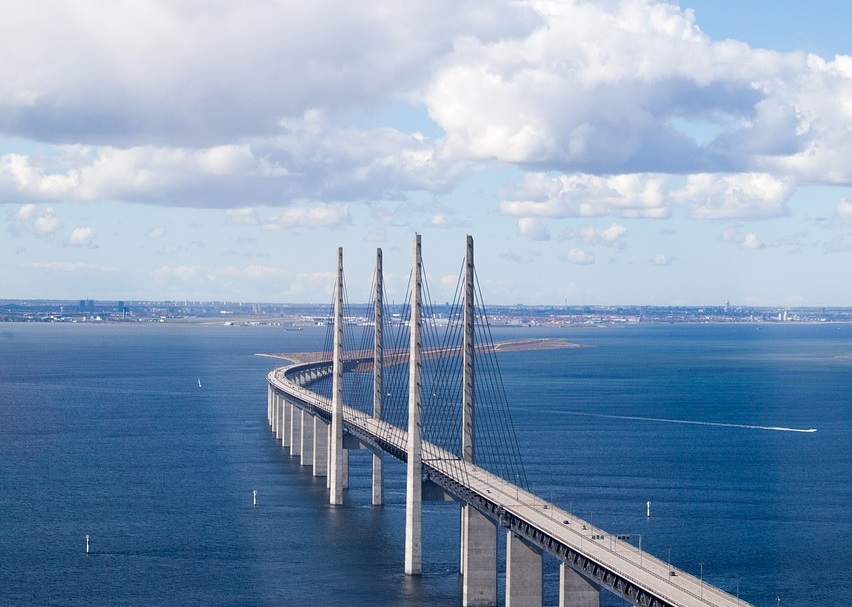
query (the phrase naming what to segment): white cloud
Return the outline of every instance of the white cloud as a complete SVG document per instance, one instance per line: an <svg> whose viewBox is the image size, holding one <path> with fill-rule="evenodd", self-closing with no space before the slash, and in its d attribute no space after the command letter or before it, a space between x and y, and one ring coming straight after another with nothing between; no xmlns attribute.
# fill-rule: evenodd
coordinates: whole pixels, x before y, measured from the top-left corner
<svg viewBox="0 0 852 607"><path fill-rule="evenodd" d="M53 208L48 207L39 213L33 220L33 225L36 231L40 235L47 235L55 232L62 226L62 222L56 217Z"/></svg>
<svg viewBox="0 0 852 607"><path fill-rule="evenodd" d="M725 229L721 236L721 241L737 244L744 250L755 250L763 248L766 246L756 234L752 233L743 233L739 226L734 226Z"/></svg>
<svg viewBox="0 0 852 607"><path fill-rule="evenodd" d="M530 240L543 241L550 240L550 233L543 221L538 218L521 217L518 221L518 234Z"/></svg>
<svg viewBox="0 0 852 607"><path fill-rule="evenodd" d="M156 240L165 236L167 232L164 227L157 226L148 230L145 237L149 240Z"/></svg>
<svg viewBox="0 0 852 607"><path fill-rule="evenodd" d="M52 270L66 273L86 271L105 272L116 272L115 268L107 266L100 266L88 263L78 262L33 262L24 265L24 267L41 270Z"/></svg>
<svg viewBox="0 0 852 607"><path fill-rule="evenodd" d="M224 0L186 4L157 0L131 5L100 0L80 4L46 0L37 7L23 4L5 12L0 28L0 39L16 53L0 67L0 98L7 100L0 112L7 133L46 140L76 140L94 144L108 140L123 147L143 141L198 145L225 144L264 132L282 116L295 116L310 108L368 107L416 88L436 56L445 52L459 35L472 34L485 41L527 31L535 17L529 9L501 2L497 11L492 1L413 0L402 5L390 3L285 0L238 6ZM215 168L223 158L216 156L209 160ZM92 28L92 23L108 23L110 27Z"/></svg>
<svg viewBox="0 0 852 607"><path fill-rule="evenodd" d="M464 221L454 217L449 213L436 213L430 217L426 224L427 227L436 228L446 228L469 227L470 223L468 221Z"/></svg>
<svg viewBox="0 0 852 607"><path fill-rule="evenodd" d="M587 265L595 263L595 256L579 248L572 248L563 256L563 260L573 264L582 265Z"/></svg>
<svg viewBox="0 0 852 607"><path fill-rule="evenodd" d="M263 225L264 229L274 231L284 229L330 227L339 227L350 222L350 216L347 204L334 204L318 204L308 207L291 207L284 209L281 213L266 220Z"/></svg>
<svg viewBox="0 0 852 607"><path fill-rule="evenodd" d="M752 233L749 233L744 235L742 244L742 248L748 250L754 250L764 248L765 244L761 241L759 237Z"/></svg>
<svg viewBox="0 0 852 607"><path fill-rule="evenodd" d="M580 229L580 235L584 241L590 244L600 244L617 248L622 248L626 246L625 237L627 234L627 228L621 224L613 223L607 228L602 229L591 226Z"/></svg>
<svg viewBox="0 0 852 607"><path fill-rule="evenodd" d="M362 130L335 126L323 111L311 110L298 117L283 120L266 134L236 145L193 148L144 145L132 147L67 145L56 148L55 153L36 156L10 155L0 157L0 196L9 201L92 201L106 199L159 205L235 209L232 220L250 220L245 203L279 206L298 200L376 200L404 198L408 190L445 191L473 165L446 153L443 142L388 128Z"/></svg>
<svg viewBox="0 0 852 607"><path fill-rule="evenodd" d="M36 204L27 204L21 205L19 209L14 213L14 219L21 221L26 221L30 219L35 216L37 209Z"/></svg>
<svg viewBox="0 0 852 607"><path fill-rule="evenodd" d="M782 216L787 213L786 204L793 190L792 184L789 180L781 179L765 173L749 173L743 174L717 176L709 174L689 175L685 186L672 195L674 200L690 205L692 217L702 219L765 218Z"/></svg>
<svg viewBox="0 0 852 607"><path fill-rule="evenodd" d="M500 257L521 265L527 265L532 263L542 255L538 252L529 250L522 253L517 253L510 250L502 250L499 254Z"/></svg>
<svg viewBox="0 0 852 607"><path fill-rule="evenodd" d="M94 229L90 227L78 227L73 230L69 236L67 243L72 246L92 246L96 233Z"/></svg>
<svg viewBox="0 0 852 607"><path fill-rule="evenodd" d="M660 253L658 253L650 260L649 260L651 264L659 266L669 266L673 263L675 258L672 256Z"/></svg>
<svg viewBox="0 0 852 607"><path fill-rule="evenodd" d="M491 42L466 37L441 62L426 94L431 116L442 126L455 153L469 157L551 167L558 170L598 173L656 172L661 173L777 171L796 178L825 183L847 183L852 175L852 146L844 128L852 116L852 109L846 101L852 93L852 58L840 56L830 62L802 53L782 53L753 48L732 40L713 42L696 25L692 11L682 11L672 4L625 0L615 3L541 1L529 3L541 17L541 25L527 35ZM691 133L688 124L708 125L712 134L708 141Z"/></svg>
<svg viewBox="0 0 852 607"><path fill-rule="evenodd" d="M153 277L157 280L168 280L174 278L182 280L191 280L197 278L206 276L206 271L202 268L198 266L187 266L189 265L173 266L165 265L158 268L153 271Z"/></svg>
<svg viewBox="0 0 852 607"><path fill-rule="evenodd" d="M241 209L249 205L282 206L309 201L404 200L412 191L447 191L465 175L494 159L539 171L503 193L502 212L519 217L602 216L667 218L675 201L664 196L665 174L698 174L693 187L706 196L690 203L695 217L763 217L781 214L793 183L849 183L852 179L852 140L845 134L852 117L852 58L839 55L829 62L816 56L756 49L735 41L714 42L700 31L692 12L667 3L626 0L605 3L535 0L523 3L485 0L348 3L280 1L239 8L221 0L190 9L161 0L131 6L99 0L83 5L46 0L37 6L22 5L4 15L0 36L17 53L0 67L0 122L9 136L44 142L76 142L41 153L11 153L0 156L0 199L12 203L113 200L165 205ZM753 188L730 200L721 190L706 193L701 174L748 174ZM415 126L381 109L399 105L420 118ZM356 126L366 107L380 116L368 126ZM93 30L85 25L95 18L111 27ZM692 125L706 127L708 138L694 136ZM760 175L774 174L776 183L756 183Z"/></svg>
<svg viewBox="0 0 852 607"><path fill-rule="evenodd" d="M626 217L638 217L661 218L669 215L663 191L664 179L659 176L643 175L620 175L609 177L600 177L588 174L553 176L542 173L526 173L522 184L506 187L501 193L500 211L506 215L544 217L586 217L616 214Z"/></svg>
<svg viewBox="0 0 852 607"><path fill-rule="evenodd" d="M837 216L842 220L847 223L852 223L852 200L848 199L843 199L837 204L836 211Z"/></svg>
<svg viewBox="0 0 852 607"><path fill-rule="evenodd" d="M257 212L254 208L241 208L239 209L229 209L225 211L229 223L241 225L255 225L259 223Z"/></svg>
<svg viewBox="0 0 852 607"><path fill-rule="evenodd" d="M278 278L286 275L281 269L269 266L252 264L240 269L228 268L224 270L223 274L229 277L249 279L252 280L264 280L272 278Z"/></svg>

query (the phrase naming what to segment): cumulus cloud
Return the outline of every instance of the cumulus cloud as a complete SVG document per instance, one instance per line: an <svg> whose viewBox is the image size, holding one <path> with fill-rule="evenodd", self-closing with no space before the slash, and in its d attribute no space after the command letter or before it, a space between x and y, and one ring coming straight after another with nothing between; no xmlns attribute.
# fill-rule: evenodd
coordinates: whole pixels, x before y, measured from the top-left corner
<svg viewBox="0 0 852 607"><path fill-rule="evenodd" d="M625 238L627 234L627 228L621 224L613 223L607 228L599 228L591 226L582 228L579 233L583 240L590 244L599 244L613 247L621 249L626 246Z"/></svg>
<svg viewBox="0 0 852 607"><path fill-rule="evenodd" d="M49 270L67 273L86 271L99 272L116 272L115 268L107 266L101 266L88 263L78 262L33 262L24 265L28 268L43 270Z"/></svg>
<svg viewBox="0 0 852 607"><path fill-rule="evenodd" d="M257 212L254 208L241 208L239 209L229 209L225 212L229 223L241 225L254 225L259 223Z"/></svg>
<svg viewBox="0 0 852 607"><path fill-rule="evenodd" d="M92 246L96 233L94 229L90 227L78 227L71 232L67 241L68 245L81 247L86 246Z"/></svg>
<svg viewBox="0 0 852 607"><path fill-rule="evenodd" d="M146 232L146 238L149 240L156 240L165 236L167 232L163 227L158 226L150 229Z"/></svg>
<svg viewBox="0 0 852 607"><path fill-rule="evenodd" d="M550 234L548 229L544 222L537 218L522 217L518 221L518 234L531 240L542 241L546 241L550 239Z"/></svg>
<svg viewBox="0 0 852 607"><path fill-rule="evenodd" d="M227 276L253 280L263 280L271 278L277 278L283 276L284 272L279 268L261 265L252 264L238 269L229 267L224 270L223 274Z"/></svg>
<svg viewBox="0 0 852 607"><path fill-rule="evenodd" d="M734 226L725 229L720 237L722 241L739 245L742 249L749 250L754 250L763 248L766 246L756 234L752 233L744 233L739 226Z"/></svg>
<svg viewBox="0 0 852 607"><path fill-rule="evenodd" d="M282 213L268 218L263 225L263 229L275 231L285 229L327 227L338 227L348 223L350 219L349 209L347 205L334 203L336 204L318 204L308 207L289 207L284 209Z"/></svg>
<svg viewBox="0 0 852 607"><path fill-rule="evenodd" d="M709 174L690 175L684 187L673 194L673 199L689 205L693 217L703 219L758 218L778 217L787 213L786 204L793 191L792 182L764 173L749 173L743 174L718 176Z"/></svg>
<svg viewBox="0 0 852 607"><path fill-rule="evenodd" d="M594 263L595 259L594 255L578 248L571 248L562 258L562 260L572 264L583 265L589 265Z"/></svg>
<svg viewBox="0 0 852 607"><path fill-rule="evenodd" d="M542 255L538 252L529 250L521 253L519 253L506 249L500 251L499 256L502 258L515 263L523 265L527 265L532 263Z"/></svg>
<svg viewBox="0 0 852 607"><path fill-rule="evenodd" d="M427 227L436 228L446 228L469 227L470 223L455 217L453 217L451 213L437 213L432 215L426 223Z"/></svg>
<svg viewBox="0 0 852 607"><path fill-rule="evenodd" d="M843 221L847 223L852 223L852 200L848 199L842 199L838 204L836 208L836 215Z"/></svg>
<svg viewBox="0 0 852 607"><path fill-rule="evenodd" d="M35 215L37 211L36 204L27 204L21 205L19 209L15 212L13 216L15 220L20 221L26 221L32 219Z"/></svg>
<svg viewBox="0 0 852 607"><path fill-rule="evenodd" d="M254 205L285 206L334 201L399 201L416 191L443 192L490 160L512 163L527 173L522 182L501 192L501 213L521 218L615 216L645 218L668 218L674 205L686 204L694 218L757 218L781 215L797 182L847 184L852 180L852 141L846 127L852 120L852 56L826 60L812 55L755 49L733 40L714 42L701 31L693 13L670 3L629 0L608 3L492 0L383 2L283 1L246 6L215 0L191 8L162 0L131 6L99 0L82 4L46 0L37 6L24 3L4 14L0 36L16 53L0 67L0 126L8 136L54 144L50 152L0 154L0 201L16 204L111 200L235 210L229 222L261 221L244 209ZM361 124L352 115L398 103L428 126L419 130L393 116L381 116L376 124ZM666 175L692 175L680 191L668 192ZM111 23L109 29L87 27L94 20ZM526 235L540 240L541 230Z"/></svg>
<svg viewBox="0 0 852 607"><path fill-rule="evenodd" d="M43 235L51 234L57 230L62 226L62 222L55 216L52 209L47 209L45 213L35 218L34 223L34 227L37 233Z"/></svg>
<svg viewBox="0 0 852 607"><path fill-rule="evenodd" d="M622 175L603 177L587 174L551 176L545 173L526 173L521 184L508 186L501 191L500 211L507 215L534 217L588 217L614 214L626 217L638 217L661 218L669 215L663 191L664 180L661 176L643 175Z"/></svg>
<svg viewBox="0 0 852 607"><path fill-rule="evenodd" d="M765 245L758 236L752 233L747 233L749 234L745 234L742 243L742 248L749 250L754 250L764 248Z"/></svg>
<svg viewBox="0 0 852 607"><path fill-rule="evenodd" d="M173 279L188 280L206 276L206 271L202 268L198 266L192 266L186 265L176 266L164 265L154 270L152 274L155 279L160 281Z"/></svg>
<svg viewBox="0 0 852 607"><path fill-rule="evenodd" d="M699 30L692 11L683 11L673 4L625 0L617 3L567 2L530 2L542 19L541 25L525 36L490 42L467 38L442 60L426 94L431 116L445 129L451 148L471 157L546 167L567 172L614 173L656 172L665 173L779 171L797 178L835 183L849 180L852 145L843 134L852 112L846 101L852 91L852 58L840 56L829 62L803 53L780 53L754 48L732 40L713 42ZM708 141L695 135L692 124L712 134Z"/></svg>
<svg viewBox="0 0 852 607"><path fill-rule="evenodd" d="M57 216L53 207L39 208L36 204L29 203L20 206L15 212L11 214L12 222L9 227L15 235L19 235L25 229L31 229L39 236L47 236L54 233L61 228L63 224Z"/></svg>
<svg viewBox="0 0 852 607"><path fill-rule="evenodd" d="M528 8L483 0L459 3L448 0L413 0L404 4L355 1L343 5L332 0L318 0L308 4L292 0L238 6L224 0L184 5L162 0L130 5L103 0L81 3L46 0L37 7L23 4L4 13L0 34L6 46L17 50L12 61L4 61L0 69L0 121L8 132L21 137L60 141L75 140L97 145L107 141L124 147L142 142L205 145L223 143L264 133L282 116L293 116L315 106L336 110L347 104L364 108L416 88L435 56L446 52L457 37L472 34L485 42L528 32L538 17ZM110 23L108 29L89 26L96 23Z"/></svg>
<svg viewBox="0 0 852 607"><path fill-rule="evenodd" d="M9 155L0 157L0 199L7 201L89 201L105 199L174 206L235 209L238 213L230 219L247 221L246 202L276 206L291 204L294 200L370 200L401 199L411 190L443 191L448 189L474 165L447 154L444 142L388 128L362 130L335 126L325 112L311 109L300 116L279 121L265 136L237 144L195 148L143 145L131 147L68 145L58 148L55 154L32 157Z"/></svg>
<svg viewBox="0 0 852 607"><path fill-rule="evenodd" d="M659 253L649 260L651 264L659 266L670 266L674 262L675 258L672 256L660 253Z"/></svg>

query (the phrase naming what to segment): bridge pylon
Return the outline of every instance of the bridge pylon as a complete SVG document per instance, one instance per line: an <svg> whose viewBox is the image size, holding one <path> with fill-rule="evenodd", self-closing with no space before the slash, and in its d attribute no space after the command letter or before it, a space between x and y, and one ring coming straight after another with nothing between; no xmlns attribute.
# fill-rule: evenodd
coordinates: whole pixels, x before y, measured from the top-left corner
<svg viewBox="0 0 852 607"><path fill-rule="evenodd" d="M374 337L373 360L373 418L381 421L384 398L383 374L384 370L383 349L383 297L384 293L382 249L377 247L376 256L376 274L374 304ZM374 453L372 459L372 504L375 506L383 504L383 461L381 453Z"/></svg>
<svg viewBox="0 0 852 607"><path fill-rule="evenodd" d="M464 607L489 607L497 605L497 525L470 504L462 503L461 508L460 541L461 545L460 571L462 576L463 595L462 600ZM475 355L474 260L473 237L467 234L464 270L462 369L462 409L461 452L464 465L475 463L475 374Z"/></svg>
<svg viewBox="0 0 852 607"><path fill-rule="evenodd" d="M348 455L343 446L343 404L344 398L343 387L343 339L344 335L343 312L343 250L341 246L338 250L337 277L335 291L333 354L332 420L330 426L328 445L329 463L328 477L329 493L329 503L333 505L339 505L343 503L343 492L346 482Z"/></svg>
<svg viewBox="0 0 852 607"><path fill-rule="evenodd" d="M409 385L407 444L405 559L405 574L410 575L420 575L422 571L422 439L421 435L422 423L422 372L421 361L422 339L421 335L422 323L422 272L421 237L418 233L415 237L414 248L413 277L412 282L413 289L410 318Z"/></svg>

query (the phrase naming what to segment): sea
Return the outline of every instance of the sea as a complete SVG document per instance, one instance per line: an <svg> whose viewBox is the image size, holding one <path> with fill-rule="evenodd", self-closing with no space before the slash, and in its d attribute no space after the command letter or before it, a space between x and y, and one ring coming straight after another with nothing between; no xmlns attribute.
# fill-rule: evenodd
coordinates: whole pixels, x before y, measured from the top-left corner
<svg viewBox="0 0 852 607"><path fill-rule="evenodd" d="M388 459L385 506L370 506L369 452L352 452L350 486L343 506L328 506L325 483L276 442L267 424L266 373L282 362L259 354L322 350L326 328L287 331L283 327L174 324L7 324L0 325L0 606L270 606L413 607L461 605L457 504L424 504L423 576L404 576L404 465ZM766 324L730 325L630 325L600 328L493 328L494 340L540 337L564 338L587 347L503 353L497 358L530 488L538 495L611 532L628 536L645 550L759 607L847 607L852 599L852 324ZM557 605L558 563L545 557L544 604ZM603 606L626 605L614 595L602 592Z"/></svg>

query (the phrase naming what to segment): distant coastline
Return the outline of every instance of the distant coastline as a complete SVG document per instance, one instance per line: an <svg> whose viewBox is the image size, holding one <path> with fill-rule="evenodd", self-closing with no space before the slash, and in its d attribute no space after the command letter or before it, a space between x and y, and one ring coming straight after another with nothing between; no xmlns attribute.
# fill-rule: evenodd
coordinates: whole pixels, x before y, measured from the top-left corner
<svg viewBox="0 0 852 607"><path fill-rule="evenodd" d="M176 323L244 326L264 325L279 326L293 330L315 326L325 326L331 322L329 305L180 301L96 301L87 299L78 301L52 300L0 300L0 322L123 323ZM852 307L835 306L805 307L738 306L727 304L719 306L603 305L488 305L488 322L495 327L613 326L646 323L685 324L754 323L852 323ZM368 325L372 314L372 307L368 304L350 304L346 313L347 324ZM429 317L437 324L444 323L459 313L450 306L432 304ZM401 305L391 305L386 307L390 315L405 315Z"/></svg>

